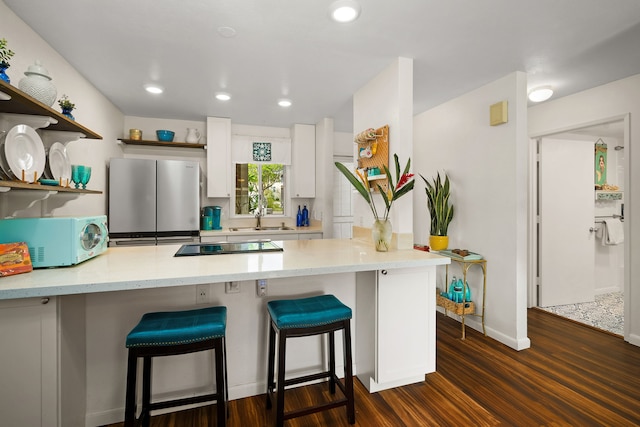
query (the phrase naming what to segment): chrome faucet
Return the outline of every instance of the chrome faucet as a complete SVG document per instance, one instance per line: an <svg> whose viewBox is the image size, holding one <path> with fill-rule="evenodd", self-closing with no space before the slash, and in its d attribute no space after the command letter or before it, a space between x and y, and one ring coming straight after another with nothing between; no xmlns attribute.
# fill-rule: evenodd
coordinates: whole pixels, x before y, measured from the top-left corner
<svg viewBox="0 0 640 427"><path fill-rule="evenodd" d="M257 220L256 228L258 229L261 228L261 218L262 216L261 209L259 208L256 210L255 217Z"/></svg>

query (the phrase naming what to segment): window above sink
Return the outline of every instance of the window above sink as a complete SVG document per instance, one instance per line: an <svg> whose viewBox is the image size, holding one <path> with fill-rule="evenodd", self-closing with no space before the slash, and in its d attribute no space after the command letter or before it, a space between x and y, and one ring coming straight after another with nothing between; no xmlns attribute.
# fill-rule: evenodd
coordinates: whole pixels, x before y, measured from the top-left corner
<svg viewBox="0 0 640 427"><path fill-rule="evenodd" d="M236 163L235 168L234 216L247 216L254 215L259 211L261 216L283 216L285 212L285 166L281 164Z"/></svg>

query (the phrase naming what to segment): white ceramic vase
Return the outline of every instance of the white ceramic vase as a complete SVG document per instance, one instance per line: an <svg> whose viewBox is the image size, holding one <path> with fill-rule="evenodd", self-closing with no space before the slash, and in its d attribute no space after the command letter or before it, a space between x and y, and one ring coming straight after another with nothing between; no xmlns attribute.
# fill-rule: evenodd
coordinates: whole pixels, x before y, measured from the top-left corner
<svg viewBox="0 0 640 427"><path fill-rule="evenodd" d="M43 67L40 61L36 60L34 64L28 67L28 70L24 72L25 76L19 82L19 89L47 106L52 106L55 101L57 96L57 92L56 88L53 84L46 68Z"/></svg>

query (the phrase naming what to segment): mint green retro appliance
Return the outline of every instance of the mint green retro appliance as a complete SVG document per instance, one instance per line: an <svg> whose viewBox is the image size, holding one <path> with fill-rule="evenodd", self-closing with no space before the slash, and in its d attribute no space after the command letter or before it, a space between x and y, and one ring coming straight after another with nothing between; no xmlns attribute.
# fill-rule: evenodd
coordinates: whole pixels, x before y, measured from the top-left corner
<svg viewBox="0 0 640 427"><path fill-rule="evenodd" d="M0 243L21 242L26 242L34 268L69 266L77 264L92 258L106 251L108 238L107 219L106 215L101 216L26 218L0 219Z"/></svg>

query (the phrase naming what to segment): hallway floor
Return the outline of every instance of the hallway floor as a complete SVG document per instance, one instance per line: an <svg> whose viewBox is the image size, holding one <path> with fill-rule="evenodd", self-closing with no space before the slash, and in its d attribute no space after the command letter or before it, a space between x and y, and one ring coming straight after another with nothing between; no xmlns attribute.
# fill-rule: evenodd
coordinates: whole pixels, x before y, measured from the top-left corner
<svg viewBox="0 0 640 427"><path fill-rule="evenodd" d="M599 295L595 295L595 302L572 304L548 307L539 307L542 309L572 320L599 328L623 336L624 306L623 292L616 292Z"/></svg>

